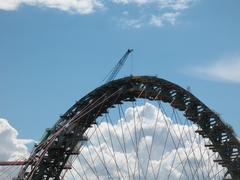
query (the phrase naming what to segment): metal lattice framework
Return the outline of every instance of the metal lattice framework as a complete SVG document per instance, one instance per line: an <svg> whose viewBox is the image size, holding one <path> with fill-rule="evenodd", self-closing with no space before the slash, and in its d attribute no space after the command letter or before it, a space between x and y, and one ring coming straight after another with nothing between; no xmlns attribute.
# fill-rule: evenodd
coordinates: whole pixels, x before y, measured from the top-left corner
<svg viewBox="0 0 240 180"><path fill-rule="evenodd" d="M112 81L94 90L75 103L57 122L52 129L48 129L42 140L33 150L26 164L21 170L17 178L18 180L27 179L41 180L44 179L59 179L61 172L65 169L71 168L67 164L70 157L79 153L79 142L88 140L84 135L87 129L96 123L96 118L108 112L108 108L114 108L114 105L120 104L124 101L135 101L136 98L146 98L149 100L159 100L168 103L174 108L184 112L185 117L192 122L198 125L198 130L195 132L199 134L204 138L208 138L212 143L205 145L210 149L220 155L221 159L216 160L217 163L228 169L227 173L225 177L230 175L232 179L240 179L240 144L231 127L222 121L218 114L213 111L188 91L175 84L160 78L148 76L132 76Z"/></svg>

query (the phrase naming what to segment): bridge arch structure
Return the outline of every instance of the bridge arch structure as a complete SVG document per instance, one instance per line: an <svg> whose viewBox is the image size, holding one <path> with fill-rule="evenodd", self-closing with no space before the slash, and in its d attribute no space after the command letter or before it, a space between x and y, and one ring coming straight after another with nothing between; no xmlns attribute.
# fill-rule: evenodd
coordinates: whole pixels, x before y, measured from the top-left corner
<svg viewBox="0 0 240 180"><path fill-rule="evenodd" d="M81 147L81 142L88 140L84 133L96 123L96 119L106 113L117 105L127 101L133 102L137 99L147 99L150 101L159 101L170 104L173 108L183 112L183 115L190 121L198 126L196 133L205 138L209 139L211 143L206 145L208 149L219 154L220 158L215 162L227 169L224 178L240 179L240 144L233 130L229 125L222 121L219 115L208 107L190 92L175 84L166 80L152 76L130 76L120 79L111 81L97 88L79 100L69 109L64 113L51 129L48 129L40 143L35 146L26 164L21 169L17 178L19 180L27 179L42 180L48 180L52 179L57 180L62 178L63 171L72 168L67 165L70 157L78 154Z"/></svg>

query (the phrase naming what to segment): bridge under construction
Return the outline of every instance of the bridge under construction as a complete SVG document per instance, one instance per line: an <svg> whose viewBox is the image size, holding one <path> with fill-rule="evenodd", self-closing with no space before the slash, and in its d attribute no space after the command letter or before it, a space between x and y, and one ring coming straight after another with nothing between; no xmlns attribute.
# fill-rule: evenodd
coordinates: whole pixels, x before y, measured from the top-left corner
<svg viewBox="0 0 240 180"><path fill-rule="evenodd" d="M19 180L49 180L72 179L227 179L240 180L240 143L233 129L221 119L219 115L200 100L189 91L176 84L164 79L153 76L130 76L115 80L118 73L133 50L129 49L114 67L105 80L105 84L95 89L80 99L62 115L52 127L47 129L39 143L35 145L27 159L8 162L0 162L4 173L0 173L0 179L8 174L7 167L12 166L17 167L17 173L7 176Z"/></svg>

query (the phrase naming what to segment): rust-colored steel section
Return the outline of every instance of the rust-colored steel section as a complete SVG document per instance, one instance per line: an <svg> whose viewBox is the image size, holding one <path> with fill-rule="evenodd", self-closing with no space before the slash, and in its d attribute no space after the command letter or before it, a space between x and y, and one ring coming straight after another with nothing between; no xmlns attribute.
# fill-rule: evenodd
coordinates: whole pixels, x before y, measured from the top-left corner
<svg viewBox="0 0 240 180"><path fill-rule="evenodd" d="M0 166L20 166L28 164L27 163L27 161L11 161L1 162L0 160Z"/></svg>

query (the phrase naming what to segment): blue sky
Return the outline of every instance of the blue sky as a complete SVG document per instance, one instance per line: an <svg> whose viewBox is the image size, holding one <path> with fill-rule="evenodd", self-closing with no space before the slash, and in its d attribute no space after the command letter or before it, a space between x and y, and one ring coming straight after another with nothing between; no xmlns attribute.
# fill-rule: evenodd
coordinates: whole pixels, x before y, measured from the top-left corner
<svg viewBox="0 0 240 180"><path fill-rule="evenodd" d="M39 140L45 128L52 126L60 114L64 113L74 102L101 84L105 76L128 48L133 48L134 52L130 57L118 77L134 74L141 75L156 75L176 83L186 88L190 86L193 93L211 108L220 113L223 119L234 127L236 131L240 134L239 90L240 86L240 35L240 13L239 9L240 1L214 0L154 0L150 1L140 0L115 0L111 1L101 0L62 1L58 0L0 0L0 117L6 119L18 130L20 137L31 138Z"/></svg>

